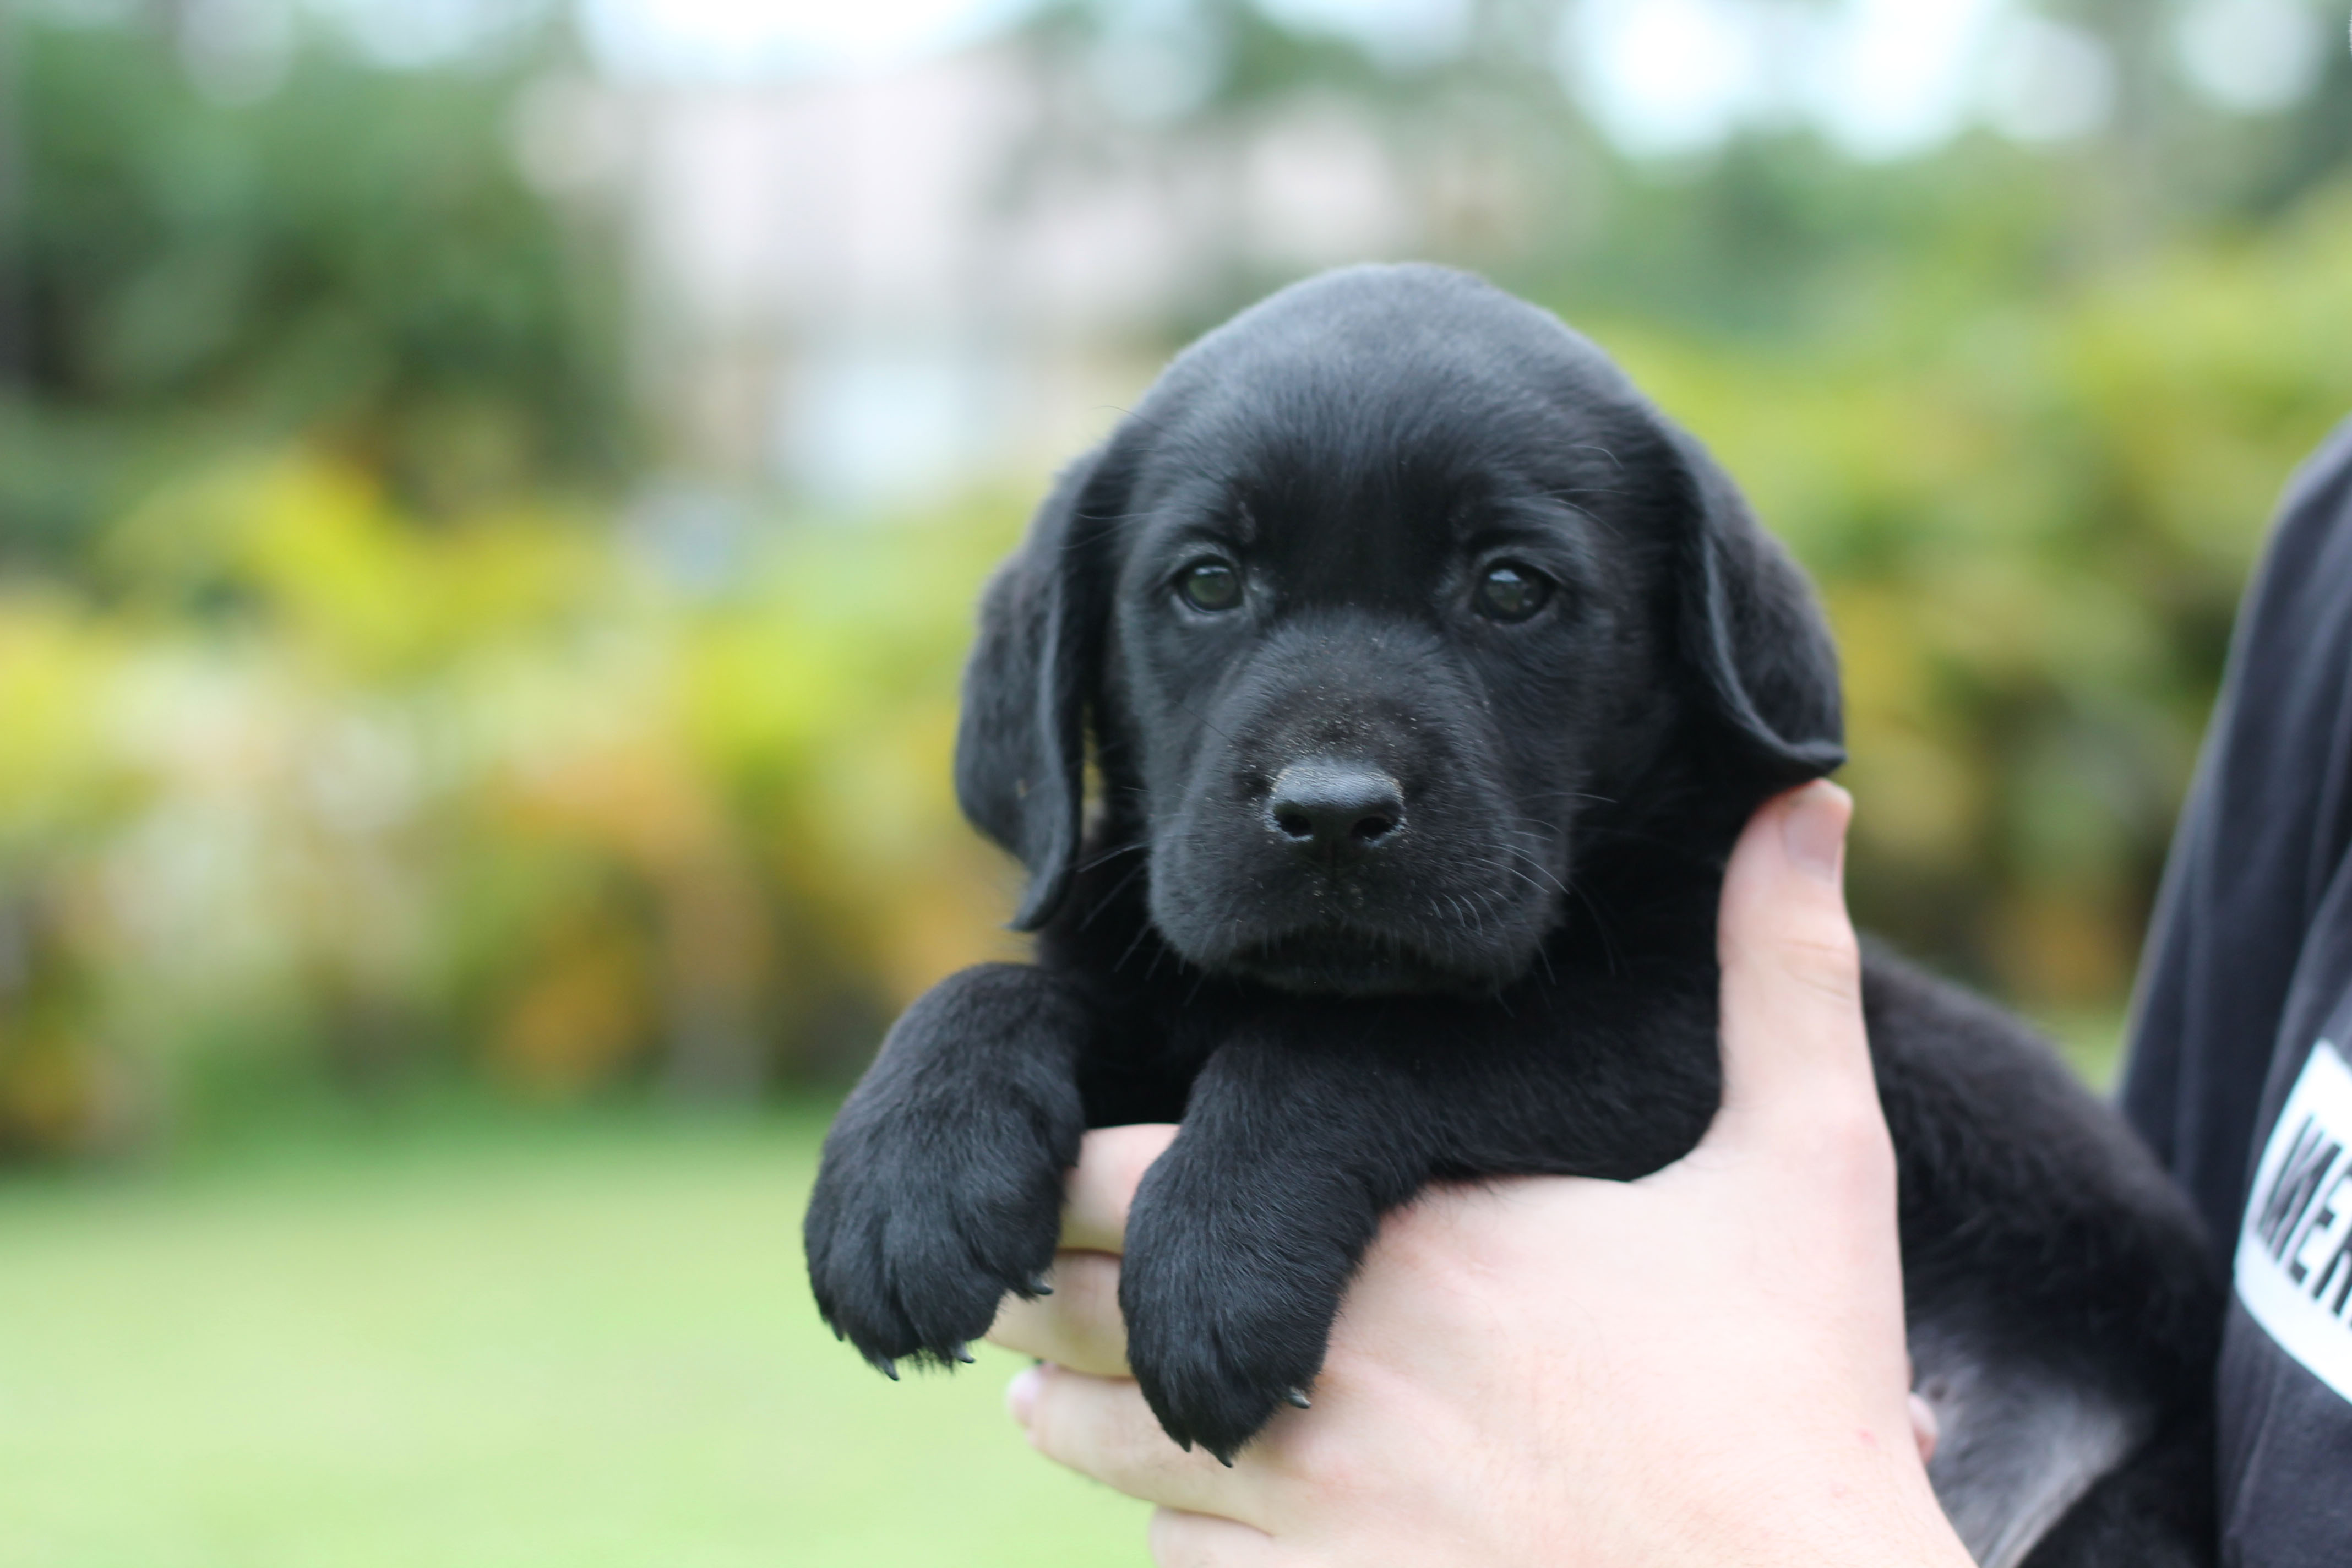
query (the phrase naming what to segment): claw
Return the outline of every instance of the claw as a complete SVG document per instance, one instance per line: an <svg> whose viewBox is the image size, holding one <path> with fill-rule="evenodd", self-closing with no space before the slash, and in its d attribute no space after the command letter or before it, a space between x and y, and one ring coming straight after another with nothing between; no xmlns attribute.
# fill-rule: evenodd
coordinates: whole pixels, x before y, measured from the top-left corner
<svg viewBox="0 0 2352 1568"><path fill-rule="evenodd" d="M868 1358L873 1367L895 1383L900 1380L895 1361L891 1358L877 1354Z"/></svg>
<svg viewBox="0 0 2352 1568"><path fill-rule="evenodd" d="M1041 1297L1054 1294L1053 1287L1047 1282L1046 1271L1040 1270L1030 1276L1025 1293L1032 1297Z"/></svg>
<svg viewBox="0 0 2352 1568"><path fill-rule="evenodd" d="M1283 1394L1284 1402L1299 1410L1307 1410L1311 1408L1310 1401L1305 1390L1301 1388L1291 1388Z"/></svg>
<svg viewBox="0 0 2352 1568"><path fill-rule="evenodd" d="M976 1359L966 1344L959 1343L949 1348L949 1358L964 1364L973 1364Z"/></svg>

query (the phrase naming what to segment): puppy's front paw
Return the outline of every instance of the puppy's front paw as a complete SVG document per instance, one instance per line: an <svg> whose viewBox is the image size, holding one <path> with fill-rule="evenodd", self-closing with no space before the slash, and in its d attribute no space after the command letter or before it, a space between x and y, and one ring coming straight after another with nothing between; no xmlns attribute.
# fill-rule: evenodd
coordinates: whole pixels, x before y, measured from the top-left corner
<svg viewBox="0 0 2352 1568"><path fill-rule="evenodd" d="M898 1361L914 1355L947 1365L971 1360L967 1344L986 1332L1005 1293L1035 1294L1055 1250L1061 1169L1049 1163L1022 1175L988 1161L976 1167L941 1161L918 1139L881 1136L831 1142L804 1226L811 1286L824 1320L877 1368L896 1379Z"/></svg>
<svg viewBox="0 0 2352 1568"><path fill-rule="evenodd" d="M1303 1406L1322 1363L1339 1298L1327 1257L1296 1257L1270 1233L1279 1223L1262 1210L1257 1235L1235 1234L1243 1215L1184 1211L1172 1203L1139 1204L1129 1223L1120 1287L1130 1365L1154 1414L1171 1437L1188 1447L1197 1443L1227 1464L1285 1403Z"/></svg>
<svg viewBox="0 0 2352 1568"><path fill-rule="evenodd" d="M1057 1245L1064 1173L1076 1159L1084 1117L1075 1084L1040 1045L1076 1026L1041 980L1017 966L992 964L952 977L910 1008L829 1133L803 1230L812 1289L825 1321L894 1379L898 1360L912 1355L948 1364L971 1360L966 1345L986 1332L1005 1293L1038 1294Z"/></svg>

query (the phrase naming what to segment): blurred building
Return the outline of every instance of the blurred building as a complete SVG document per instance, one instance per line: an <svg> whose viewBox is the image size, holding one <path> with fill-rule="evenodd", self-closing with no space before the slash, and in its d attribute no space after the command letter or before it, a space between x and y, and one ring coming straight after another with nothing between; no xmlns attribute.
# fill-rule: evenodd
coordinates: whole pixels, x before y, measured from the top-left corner
<svg viewBox="0 0 2352 1568"><path fill-rule="evenodd" d="M1222 314L1245 285L1346 261L1453 249L1442 231L1494 230L1512 186L1473 156L1408 158L1359 105L1307 94L1262 115L1177 122L1164 115L1166 62L1112 62L1075 83L1032 38L1017 35L880 75L712 88L572 81L545 83L525 101L518 129L525 164L542 185L616 195L635 241L642 387L674 464L691 474L742 484L778 483L821 504L852 510L911 499L981 474L1035 475L1097 439L1183 333Z"/></svg>

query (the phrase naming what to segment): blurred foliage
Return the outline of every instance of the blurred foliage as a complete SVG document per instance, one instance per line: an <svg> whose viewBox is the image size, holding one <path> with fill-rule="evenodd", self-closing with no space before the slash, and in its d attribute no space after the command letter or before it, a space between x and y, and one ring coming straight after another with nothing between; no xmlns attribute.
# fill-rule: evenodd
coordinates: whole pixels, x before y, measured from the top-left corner
<svg viewBox="0 0 2352 1568"><path fill-rule="evenodd" d="M515 93L566 48L559 30L461 68L388 71L305 34L275 89L226 100L193 86L169 5L109 26L19 22L0 259L0 1154L127 1146L321 1088L370 1103L452 1078L558 1100L633 1085L720 1100L855 1069L893 1010L954 965L1013 950L1000 921L1014 873L955 816L949 780L956 673L979 581L1020 528L1034 475L922 515L845 524L646 479L623 375L620 226L538 194L515 173L507 136ZM1300 93L1352 103L1437 182L1484 170L1431 241L1589 330L1717 451L1821 582L1844 648L1852 714L1857 909L1902 944L2053 1017L2114 1015L2217 677L2233 602L2284 477L2352 402L2352 192L2341 180L2352 65L2300 110L2235 121L2151 88L2106 137L2031 152L1976 132L1906 163L1859 166L1784 127L1666 168L1626 164L1587 128L1524 46L1556 5L1489 3L1457 54L1405 63L1202 0L1223 52L1195 104L1150 135L1229 135ZM1239 255L1167 324L1171 342L1285 278ZM1075 59L1103 43L1108 9L1070 4L1039 12L1031 40Z"/></svg>
<svg viewBox="0 0 2352 1568"><path fill-rule="evenodd" d="M0 887L9 889L10 987L0 1015L0 1136L21 1145L139 1132L190 1097L264 1089L321 1065L354 1090L384 1092L436 1066L477 1066L527 1095L561 1097L651 1075L690 1097L754 1093L785 1067L853 1066L892 1009L944 971L988 952L1003 875L955 816L948 781L956 666L972 586L1018 524L1011 510L868 532L796 530L751 544L723 595L678 588L655 542L537 510L491 510L424 528L352 465L314 454L212 469L157 490L110 536L105 608L32 588L0 600L0 708L13 719L0 772Z"/></svg>
<svg viewBox="0 0 2352 1568"><path fill-rule="evenodd" d="M614 247L583 216L556 213L527 186L507 152L511 100L529 58L444 71L384 71L306 33L275 89L251 97L200 89L184 30L219 8L159 5L118 26L68 26L34 16L10 26L9 202L0 215L0 561L72 574L98 531L149 489L226 446L268 449L293 437L330 446L381 475L419 512L437 516L551 482L580 489L611 486L628 462Z"/></svg>

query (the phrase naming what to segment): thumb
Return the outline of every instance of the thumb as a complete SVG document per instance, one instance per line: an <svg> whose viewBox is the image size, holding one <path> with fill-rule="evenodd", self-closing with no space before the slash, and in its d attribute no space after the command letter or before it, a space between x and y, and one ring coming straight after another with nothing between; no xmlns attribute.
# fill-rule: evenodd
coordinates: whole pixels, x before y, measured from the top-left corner
<svg viewBox="0 0 2352 1568"><path fill-rule="evenodd" d="M1852 798L1835 785L1819 781L1769 800L1751 817L1728 862L1719 906L1720 1022L1724 1079L1723 1106L1710 1140L1769 1141L1790 1135L1816 1142L1830 1130L1851 1124L1885 1141L1861 1011L1858 947L1844 904L1842 881L1845 828L1851 815Z"/></svg>

